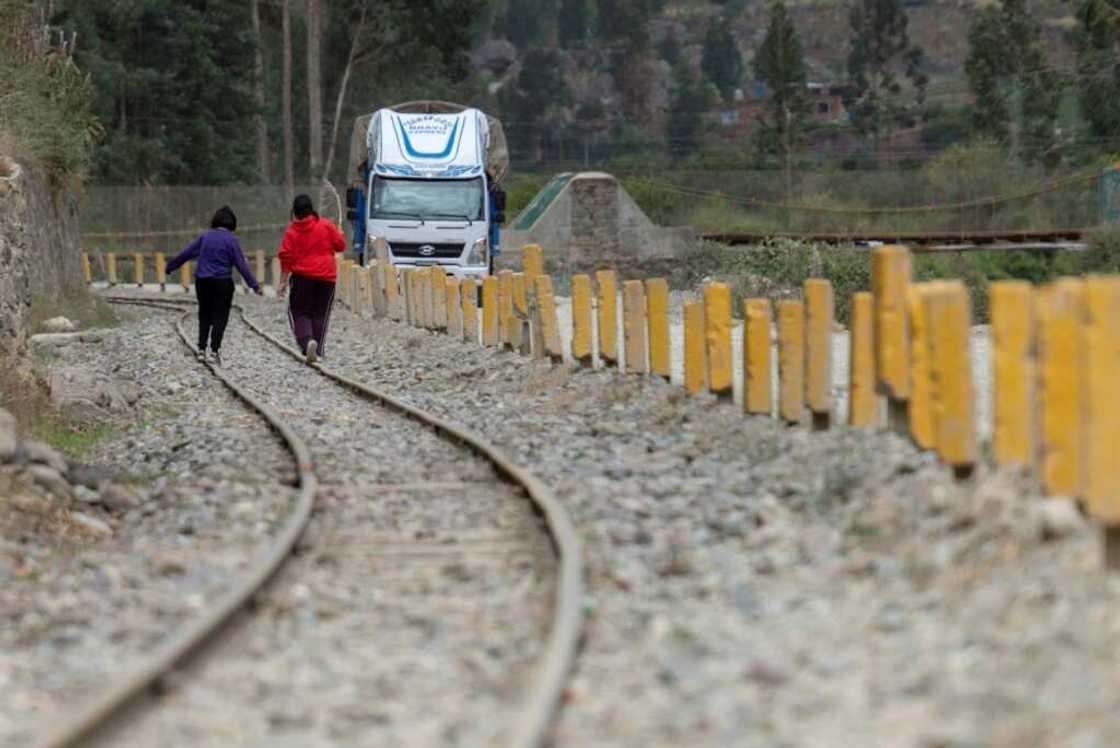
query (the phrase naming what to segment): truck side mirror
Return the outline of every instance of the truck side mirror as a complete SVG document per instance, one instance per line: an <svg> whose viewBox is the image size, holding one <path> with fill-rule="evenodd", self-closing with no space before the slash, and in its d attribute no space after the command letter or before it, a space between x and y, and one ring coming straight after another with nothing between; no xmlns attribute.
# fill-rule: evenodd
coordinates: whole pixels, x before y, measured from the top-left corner
<svg viewBox="0 0 1120 748"><path fill-rule="evenodd" d="M353 210L357 208L358 204L360 191L359 188L353 187L349 187L346 192L346 207L351 210L351 215ZM353 221L353 215L349 216Z"/></svg>

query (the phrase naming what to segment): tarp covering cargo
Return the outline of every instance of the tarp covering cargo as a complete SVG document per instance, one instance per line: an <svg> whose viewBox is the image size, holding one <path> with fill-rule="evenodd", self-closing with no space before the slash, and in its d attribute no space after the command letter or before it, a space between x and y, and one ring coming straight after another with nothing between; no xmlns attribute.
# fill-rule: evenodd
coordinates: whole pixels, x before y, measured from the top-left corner
<svg viewBox="0 0 1120 748"><path fill-rule="evenodd" d="M509 172L509 154L507 142L500 120L486 114L489 131L489 147L487 152L486 169L494 184L501 184ZM357 178L359 165L367 158L367 134L373 113L356 118L351 140L349 166L348 174L353 178ZM462 112L469 108L462 105L439 101L417 101L397 105L388 108L394 111L406 114L453 114Z"/></svg>

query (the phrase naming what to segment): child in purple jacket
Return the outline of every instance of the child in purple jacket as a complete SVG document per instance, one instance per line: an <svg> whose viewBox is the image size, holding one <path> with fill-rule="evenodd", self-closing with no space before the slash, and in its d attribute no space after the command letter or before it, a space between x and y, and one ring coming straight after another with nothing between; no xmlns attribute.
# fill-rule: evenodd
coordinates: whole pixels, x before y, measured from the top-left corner
<svg viewBox="0 0 1120 748"><path fill-rule="evenodd" d="M248 265L235 234L237 223L236 216L228 206L223 206L214 215L210 229L192 242L167 265L166 272L172 272L186 262L197 259L195 274L195 285L199 308L198 359L204 362L208 341L213 363L221 365L220 349L234 294L232 270L235 265L246 282L259 296L263 292Z"/></svg>

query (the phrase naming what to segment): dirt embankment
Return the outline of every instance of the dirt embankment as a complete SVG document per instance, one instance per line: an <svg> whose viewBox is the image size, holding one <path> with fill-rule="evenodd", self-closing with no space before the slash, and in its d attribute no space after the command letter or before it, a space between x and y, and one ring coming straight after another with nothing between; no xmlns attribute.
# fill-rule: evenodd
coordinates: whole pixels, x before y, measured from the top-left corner
<svg viewBox="0 0 1120 748"><path fill-rule="evenodd" d="M6 369L23 358L33 322L33 308L67 313L79 318L89 315L93 307L82 276L77 198L67 191L53 188L47 179L9 157L0 155L0 361Z"/></svg>

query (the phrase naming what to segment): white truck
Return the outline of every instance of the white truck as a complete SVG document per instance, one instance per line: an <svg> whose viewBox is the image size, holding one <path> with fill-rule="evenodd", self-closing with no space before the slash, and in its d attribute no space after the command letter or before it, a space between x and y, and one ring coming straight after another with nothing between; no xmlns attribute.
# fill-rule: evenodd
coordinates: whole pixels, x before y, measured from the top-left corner
<svg viewBox="0 0 1120 748"><path fill-rule="evenodd" d="M397 105L357 119L351 145L350 170L354 183L347 192L348 217L354 230L354 247L361 261L375 256L379 246L387 250L392 264L403 267L441 266L451 275L480 278L492 273L494 258L500 251L500 225L504 220L505 195L501 185L510 165L502 123L479 110L445 102L422 101Z"/></svg>

